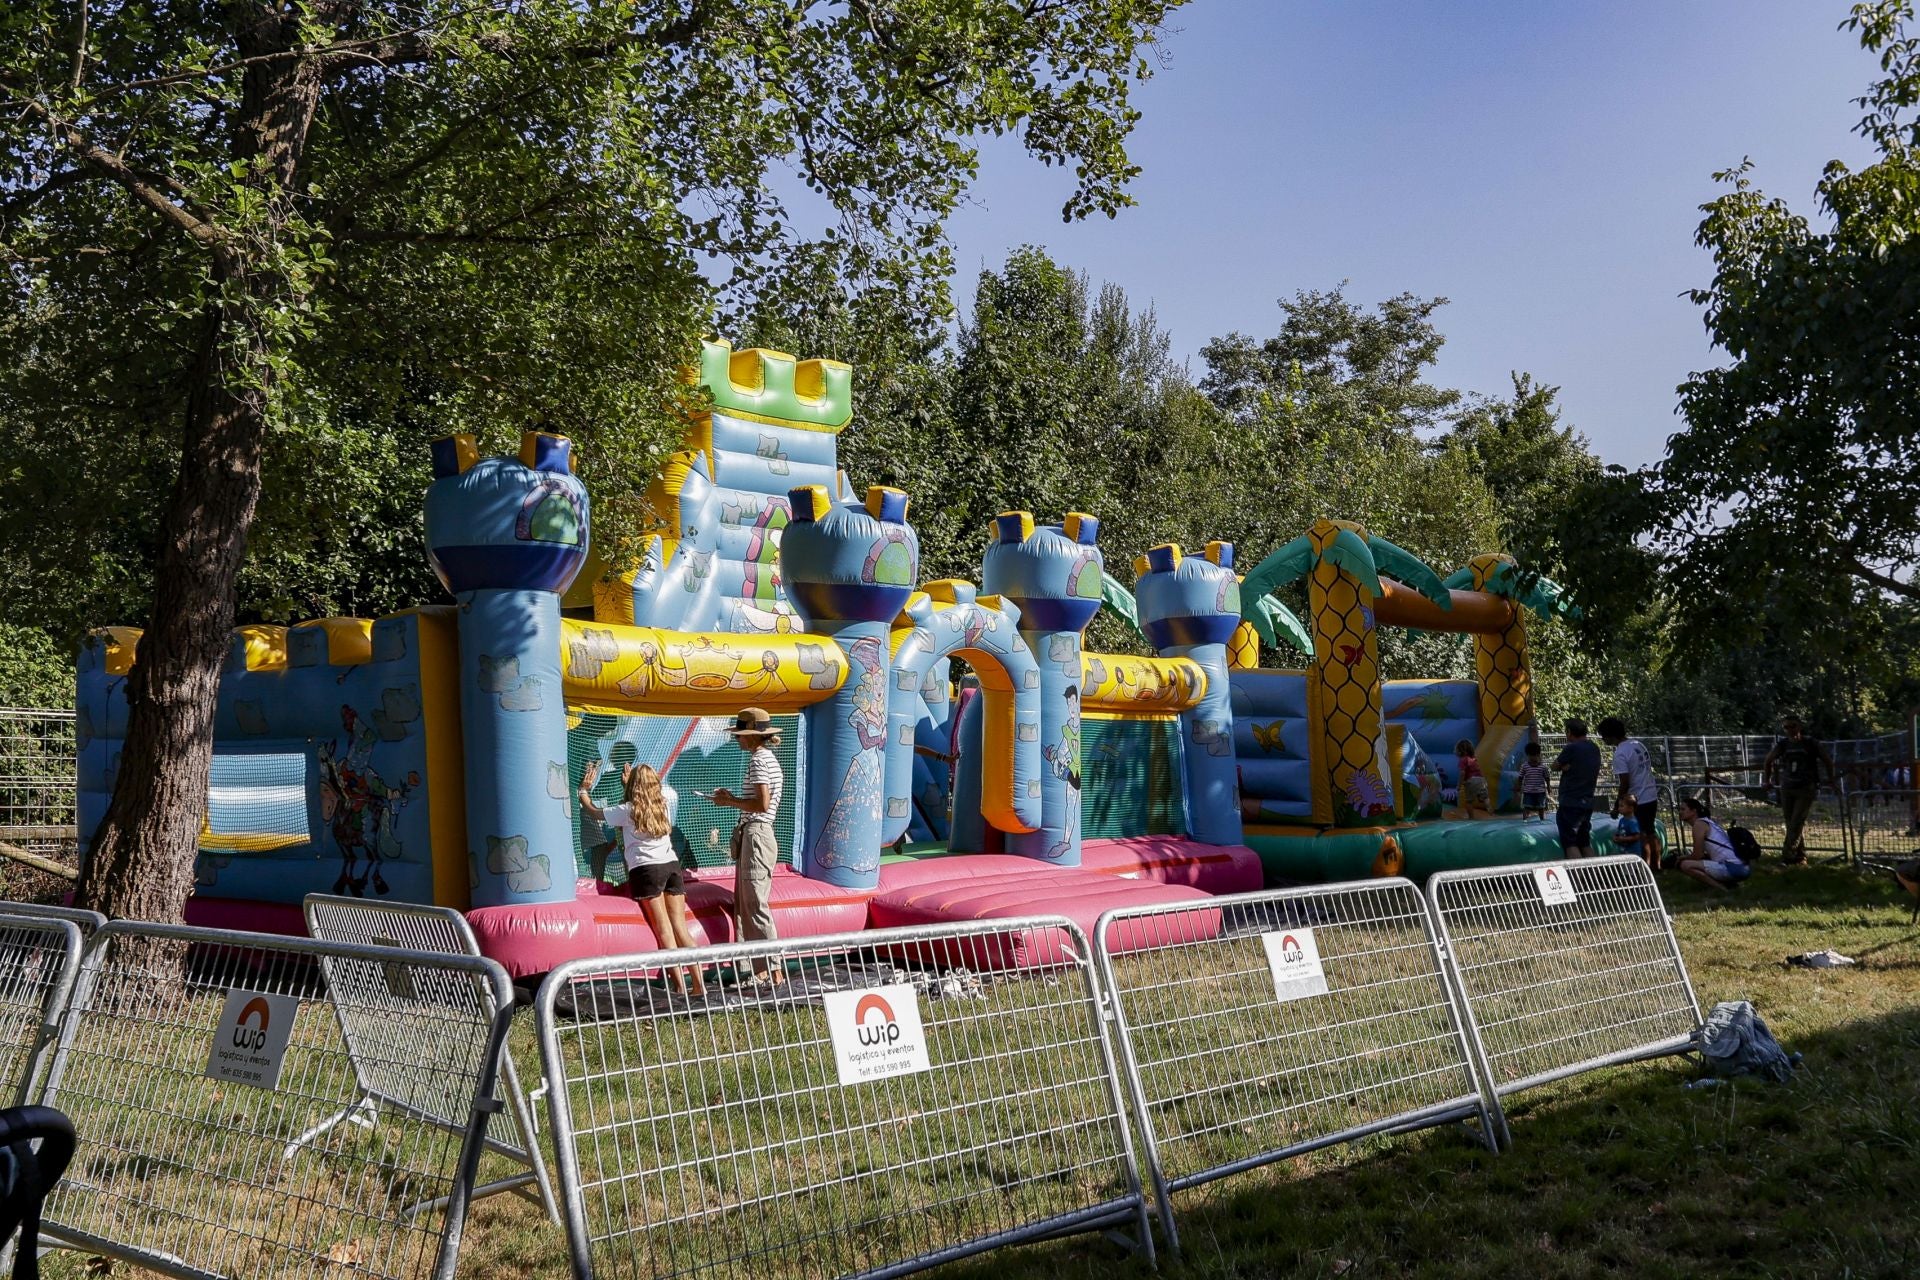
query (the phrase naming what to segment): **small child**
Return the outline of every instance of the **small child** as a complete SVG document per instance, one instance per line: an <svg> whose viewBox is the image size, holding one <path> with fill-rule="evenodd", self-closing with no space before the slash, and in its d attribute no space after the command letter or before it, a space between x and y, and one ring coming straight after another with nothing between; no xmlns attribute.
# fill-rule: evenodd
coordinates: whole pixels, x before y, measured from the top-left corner
<svg viewBox="0 0 1920 1280"><path fill-rule="evenodd" d="M1616 822L1614 841L1618 853L1648 857L1648 851L1644 849L1641 828L1635 816L1636 802L1629 795L1621 801L1620 815ZM1655 871L1659 869L1656 863L1649 859L1650 865Z"/></svg>
<svg viewBox="0 0 1920 1280"><path fill-rule="evenodd" d="M1544 821L1546 808L1549 801L1549 789L1550 771L1543 762L1541 745L1537 741L1527 743L1524 762L1519 771L1519 787L1522 797L1523 819L1536 818Z"/></svg>
<svg viewBox="0 0 1920 1280"><path fill-rule="evenodd" d="M1461 812L1468 818L1490 818L1489 791L1486 779L1469 740L1460 739L1455 746L1459 777L1457 803Z"/></svg>

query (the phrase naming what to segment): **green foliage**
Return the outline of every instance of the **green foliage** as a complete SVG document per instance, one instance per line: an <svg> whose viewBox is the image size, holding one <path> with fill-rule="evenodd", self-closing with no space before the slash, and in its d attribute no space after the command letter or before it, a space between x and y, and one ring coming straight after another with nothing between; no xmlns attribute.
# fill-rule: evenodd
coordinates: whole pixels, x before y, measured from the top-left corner
<svg viewBox="0 0 1920 1280"><path fill-rule="evenodd" d="M72 658L53 643L46 633L32 628L0 623L0 707L67 708L74 704L74 675Z"/></svg>
<svg viewBox="0 0 1920 1280"><path fill-rule="evenodd" d="M1879 61L1881 75L1858 102L1865 112L1857 129L1878 154L1864 169L1831 162L1816 187L1814 219L1755 188L1750 161L1717 176L1728 189L1704 207L1696 241L1713 255L1714 278L1692 295L1727 365L1695 374L1679 389L1685 422L1656 476L1636 478L1647 504L1639 527L1656 532L1675 557L1669 634L1656 640L1670 664L1667 717L1745 727L1767 726L1782 709L1797 708L1833 730L1865 728L1898 715L1912 695L1911 663L1895 640L1920 624L1920 454L1913 347L1920 338L1920 149L1920 48L1911 32L1913 5L1903 0L1857 4L1844 24Z"/></svg>
<svg viewBox="0 0 1920 1280"><path fill-rule="evenodd" d="M166 507L180 459L179 424L208 373L195 361L210 314L222 314L214 376L265 395L264 489L239 587L245 617L391 609L430 594L417 523L430 439L469 430L495 450L532 424L570 432L596 499L599 540L616 547L646 522L639 494L658 454L676 441L677 369L716 317L738 317L796 281L856 279L891 296L921 329L944 311L949 262L941 227L974 176L973 137L1017 132L1033 157L1072 170L1064 216L1117 212L1135 169L1123 150L1160 22L1181 0L867 4L541 0L509 7L310 0L300 4L207 6L31 0L0 18L1 255L11 286L0 319L0 420L15 447L0 477L0 588L38 625L67 636L102 620L142 622L156 560L155 514ZM808 190L784 202L774 172L796 171ZM287 110L249 135L264 95Z"/></svg>

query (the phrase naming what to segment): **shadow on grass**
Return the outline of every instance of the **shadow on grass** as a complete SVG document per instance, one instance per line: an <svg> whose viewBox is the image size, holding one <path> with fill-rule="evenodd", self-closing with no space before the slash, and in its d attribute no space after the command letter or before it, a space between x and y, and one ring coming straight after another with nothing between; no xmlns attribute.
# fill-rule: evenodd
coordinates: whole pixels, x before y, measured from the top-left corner
<svg viewBox="0 0 1920 1280"><path fill-rule="evenodd" d="M1854 1019L1787 1039L1805 1065L1785 1086L1744 1079L1708 1089L1683 1089L1700 1071L1690 1060L1671 1059L1590 1073L1508 1099L1515 1149L1494 1157L1456 1128L1367 1143L1239 1176L1175 1196L1185 1255L1161 1261L1167 1276L1572 1277L1630 1273L1639 1278L1718 1276L1909 1277L1920 1274L1920 1216L1912 1211L1912 1189L1920 1185L1920 1006ZM1153 1274L1106 1241L1084 1239L988 1256L949 1268L948 1275L1108 1280ZM1920 968L1906 959L1882 968Z"/></svg>

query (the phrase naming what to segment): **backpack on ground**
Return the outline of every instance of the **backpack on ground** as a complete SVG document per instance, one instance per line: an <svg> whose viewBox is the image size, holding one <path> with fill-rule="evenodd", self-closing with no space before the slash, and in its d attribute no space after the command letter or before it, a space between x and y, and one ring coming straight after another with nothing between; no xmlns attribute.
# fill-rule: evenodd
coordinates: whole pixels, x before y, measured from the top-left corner
<svg viewBox="0 0 1920 1280"><path fill-rule="evenodd" d="M1757 863L1762 855L1762 848L1756 836L1747 828L1737 825L1728 825L1725 830L1733 850L1742 862L1750 866Z"/></svg>

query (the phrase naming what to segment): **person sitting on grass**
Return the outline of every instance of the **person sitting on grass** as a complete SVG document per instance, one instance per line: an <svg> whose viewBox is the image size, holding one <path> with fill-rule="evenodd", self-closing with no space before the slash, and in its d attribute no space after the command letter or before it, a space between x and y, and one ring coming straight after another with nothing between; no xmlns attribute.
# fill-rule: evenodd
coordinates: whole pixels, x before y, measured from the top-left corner
<svg viewBox="0 0 1920 1280"><path fill-rule="evenodd" d="M1727 832L1713 819L1707 802L1689 795L1680 802L1681 826L1690 833L1692 853L1678 862L1678 869L1689 877L1724 891L1748 877L1751 870L1738 855Z"/></svg>
<svg viewBox="0 0 1920 1280"><path fill-rule="evenodd" d="M1534 818L1543 821L1550 796L1550 771L1543 760L1541 746L1536 740L1527 744L1524 763L1519 770L1518 784L1522 799L1523 820Z"/></svg>
<svg viewBox="0 0 1920 1280"><path fill-rule="evenodd" d="M627 871L628 892L639 903L662 951L695 946L687 921L685 890L680 861L671 839L672 826L667 798L669 791L652 766L644 764L622 770L624 802L603 809L593 803L590 792L601 770L597 761L587 767L578 797L583 814L617 833ZM694 997L706 996L704 978L697 966L684 971L690 975L683 988L683 969L677 966L666 969L667 984L676 992L689 988Z"/></svg>
<svg viewBox="0 0 1920 1280"><path fill-rule="evenodd" d="M1472 741L1460 739L1455 748L1459 781L1456 804L1464 818L1491 818L1488 784L1474 751Z"/></svg>

